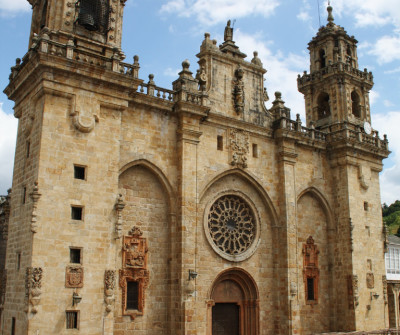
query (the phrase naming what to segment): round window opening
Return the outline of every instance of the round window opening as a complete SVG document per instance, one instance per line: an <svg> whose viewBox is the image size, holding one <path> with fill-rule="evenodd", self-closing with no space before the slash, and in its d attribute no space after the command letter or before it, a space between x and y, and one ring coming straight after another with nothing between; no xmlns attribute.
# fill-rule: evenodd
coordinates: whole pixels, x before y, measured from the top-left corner
<svg viewBox="0 0 400 335"><path fill-rule="evenodd" d="M225 195L216 200L209 209L207 222L208 226L209 239L215 251L225 258L236 261L243 260L251 255L254 248L252 247L257 239L258 234L257 227L257 222L252 208L245 200L238 196L234 195Z"/></svg>

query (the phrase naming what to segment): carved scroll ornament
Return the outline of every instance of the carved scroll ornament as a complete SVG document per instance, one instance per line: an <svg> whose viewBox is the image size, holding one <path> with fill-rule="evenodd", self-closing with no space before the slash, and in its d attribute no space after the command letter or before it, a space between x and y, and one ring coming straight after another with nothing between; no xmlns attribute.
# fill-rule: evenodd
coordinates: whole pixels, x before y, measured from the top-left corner
<svg viewBox="0 0 400 335"><path fill-rule="evenodd" d="M26 270L26 294L28 297L30 308L27 310L34 314L38 312L38 306L40 302L41 298L41 291L43 271L41 267L28 267Z"/></svg>
<svg viewBox="0 0 400 335"><path fill-rule="evenodd" d="M106 307L106 312L108 313L112 311L112 305L115 299L114 297L115 285L115 280L116 274L115 270L107 270L105 271L104 282L104 291Z"/></svg>

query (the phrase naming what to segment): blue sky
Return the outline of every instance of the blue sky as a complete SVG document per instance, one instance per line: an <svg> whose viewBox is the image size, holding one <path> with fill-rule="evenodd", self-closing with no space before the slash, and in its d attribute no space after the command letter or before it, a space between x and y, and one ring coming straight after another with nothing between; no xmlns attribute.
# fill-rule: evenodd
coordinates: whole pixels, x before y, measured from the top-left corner
<svg viewBox="0 0 400 335"><path fill-rule="evenodd" d="M309 69L308 43L318 30L320 21L325 26L327 14L326 10L327 2L323 0L315 0L182 0L128 0L125 6L122 48L126 55L126 62L131 62L134 55L139 55L141 79L148 80L148 74L154 74L156 85L171 89L171 82L176 79L183 60L189 59L193 73L197 68L196 56L206 31L220 44L223 40L223 31L228 19L236 20L234 26L234 39L241 50L251 59L253 51L257 50L267 72L265 84L272 99L274 91L281 91L287 106L292 109L292 119L298 112L304 117L304 97L297 92L296 79L298 74ZM390 158L384 161L384 169L381 175L381 188L382 202L390 203L400 198L400 105L400 0L330 0L334 10L335 23L342 26L359 41L358 50L360 70L366 68L374 74L375 85L371 93L372 127L380 132L381 136L388 134L390 148L392 152ZM0 54L0 87L6 88L11 66L15 64L15 58L23 56L27 50L31 13L31 9L27 0L0 0L0 31L2 50ZM17 121L12 115L13 103L1 92L0 100L0 194L5 194L11 183Z"/></svg>

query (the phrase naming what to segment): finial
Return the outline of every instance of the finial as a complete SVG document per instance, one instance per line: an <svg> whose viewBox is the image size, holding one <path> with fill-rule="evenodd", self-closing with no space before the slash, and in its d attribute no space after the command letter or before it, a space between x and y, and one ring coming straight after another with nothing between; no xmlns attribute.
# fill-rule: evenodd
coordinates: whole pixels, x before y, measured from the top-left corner
<svg viewBox="0 0 400 335"><path fill-rule="evenodd" d="M333 9L331 5L330 6L330 1L329 1L327 9L328 13L328 21L329 23L333 23L334 19L333 15L332 14Z"/></svg>

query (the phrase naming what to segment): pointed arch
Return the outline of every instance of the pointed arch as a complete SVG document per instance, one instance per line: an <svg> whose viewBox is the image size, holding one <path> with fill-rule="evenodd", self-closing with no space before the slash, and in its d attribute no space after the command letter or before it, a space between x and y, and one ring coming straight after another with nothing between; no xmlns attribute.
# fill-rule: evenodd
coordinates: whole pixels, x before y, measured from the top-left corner
<svg viewBox="0 0 400 335"><path fill-rule="evenodd" d="M145 159L139 159L134 161L133 161L126 164L120 169L119 173L120 177L124 172L133 167L137 166L141 166L146 168L152 172L156 177L168 195L168 202L170 213L175 211L176 206L176 197L172 187L168 179L164 173L161 169L151 162Z"/></svg>
<svg viewBox="0 0 400 335"><path fill-rule="evenodd" d="M199 201L201 202L208 191L214 184L223 178L232 175L236 175L241 177L253 187L259 194L270 214L274 224L278 225L280 222L276 211L271 199L265 189L261 184L256 178L256 177L247 172L242 170L243 169L236 168L232 169L229 169L219 173L211 178L205 185L201 190L199 196Z"/></svg>
<svg viewBox="0 0 400 335"><path fill-rule="evenodd" d="M222 271L216 278L209 289L208 296L208 313L207 311L208 320L207 335L212 335L213 313L213 308L220 304L231 304L239 306L239 315L240 320L238 323L240 326L240 334L250 334L255 335L259 334L259 291L256 283L250 274L243 269L236 267Z"/></svg>
<svg viewBox="0 0 400 335"><path fill-rule="evenodd" d="M318 201L322 208L326 216L328 223L328 228L333 228L333 224L334 224L332 211L328 201L321 191L316 188L316 187L312 186L307 188L300 192L298 196L297 197L297 204L301 198L307 194L309 194L315 198Z"/></svg>

